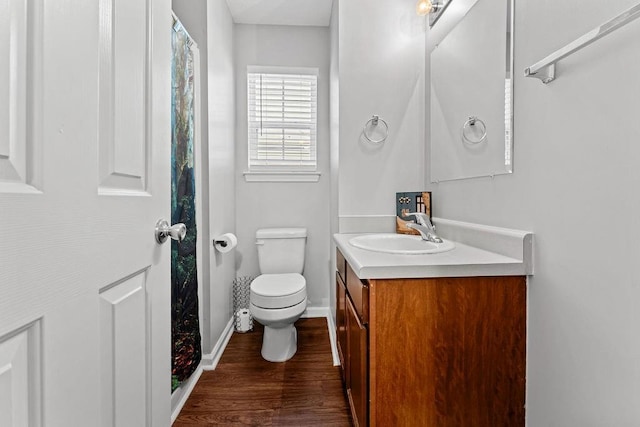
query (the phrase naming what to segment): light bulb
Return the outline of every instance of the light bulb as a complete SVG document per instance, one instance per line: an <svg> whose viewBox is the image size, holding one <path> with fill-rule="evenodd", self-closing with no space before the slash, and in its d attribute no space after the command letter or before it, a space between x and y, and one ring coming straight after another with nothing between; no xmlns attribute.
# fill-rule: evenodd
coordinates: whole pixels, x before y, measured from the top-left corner
<svg viewBox="0 0 640 427"><path fill-rule="evenodd" d="M424 16L430 13L432 9L432 4L430 0L419 0L417 4L416 5L416 11L417 15L422 16Z"/></svg>

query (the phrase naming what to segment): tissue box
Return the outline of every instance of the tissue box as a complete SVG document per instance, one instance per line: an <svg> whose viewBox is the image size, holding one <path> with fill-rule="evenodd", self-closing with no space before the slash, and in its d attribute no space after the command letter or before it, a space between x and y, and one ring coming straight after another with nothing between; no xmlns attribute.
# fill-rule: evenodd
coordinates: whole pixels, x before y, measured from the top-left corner
<svg viewBox="0 0 640 427"><path fill-rule="evenodd" d="M406 227L406 222L416 222L414 216L404 216L411 212L421 212L427 214L431 218L432 207L431 200L431 192L424 191L422 192L406 192L396 193L396 233L403 234L412 234L419 235L418 231Z"/></svg>

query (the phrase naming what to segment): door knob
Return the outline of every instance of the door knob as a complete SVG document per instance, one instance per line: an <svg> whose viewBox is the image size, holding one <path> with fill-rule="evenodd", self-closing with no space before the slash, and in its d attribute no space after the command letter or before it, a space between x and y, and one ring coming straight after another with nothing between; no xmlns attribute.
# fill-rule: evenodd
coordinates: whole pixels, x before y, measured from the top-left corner
<svg viewBox="0 0 640 427"><path fill-rule="evenodd" d="M185 224L181 223L174 224L173 227L169 225L168 221L161 219L156 223L155 231L155 235L156 241L160 244L164 243L168 237L177 241L180 242L185 238L187 230Z"/></svg>

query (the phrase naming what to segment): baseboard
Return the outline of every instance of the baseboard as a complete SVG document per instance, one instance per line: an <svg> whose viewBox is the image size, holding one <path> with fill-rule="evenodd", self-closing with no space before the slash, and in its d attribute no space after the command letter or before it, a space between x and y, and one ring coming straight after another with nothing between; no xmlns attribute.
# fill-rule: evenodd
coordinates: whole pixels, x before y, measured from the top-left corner
<svg viewBox="0 0 640 427"><path fill-rule="evenodd" d="M175 421L198 381L203 371L203 363L201 362L195 372L177 389L172 393L171 400L172 411L171 418L172 425Z"/></svg>
<svg viewBox="0 0 640 427"><path fill-rule="evenodd" d="M229 321L219 339L213 349L211 353L204 355L202 363L203 367L203 370L208 371L215 370L216 367L233 333L234 329L234 321L233 316Z"/></svg>
<svg viewBox="0 0 640 427"><path fill-rule="evenodd" d="M225 328L213 349L211 353L203 355L202 360L198 367L192 376L177 389L172 394L171 402L172 408L171 423L174 423L193 390L203 371L207 371L215 369L232 335L234 328L234 322L232 317Z"/></svg>
<svg viewBox="0 0 640 427"><path fill-rule="evenodd" d="M328 317L329 313L329 308L327 307L310 307L308 306L301 316L303 318L315 318Z"/></svg>
<svg viewBox="0 0 640 427"><path fill-rule="evenodd" d="M327 321L328 326L332 353L333 361L333 366L340 366L340 361L337 348L337 344L336 329L334 321L332 316L330 310L328 310Z"/></svg>
<svg viewBox="0 0 640 427"><path fill-rule="evenodd" d="M329 307L307 307L307 308L301 317L304 318L319 318L323 317L327 319L327 323L331 347L333 362L333 366L339 366L340 364L337 348L336 330L334 321L330 311Z"/></svg>

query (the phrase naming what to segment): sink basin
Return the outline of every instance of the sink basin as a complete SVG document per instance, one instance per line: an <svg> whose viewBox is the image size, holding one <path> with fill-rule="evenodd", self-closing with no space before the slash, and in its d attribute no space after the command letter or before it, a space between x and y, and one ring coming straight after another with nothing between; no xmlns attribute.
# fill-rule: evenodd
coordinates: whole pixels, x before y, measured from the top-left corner
<svg viewBox="0 0 640 427"><path fill-rule="evenodd" d="M451 241L445 240L441 243L435 243L422 240L421 236L387 233L381 234L371 234L358 236L350 239L349 242L354 247L371 251L395 254L434 254L449 251L455 248L455 244Z"/></svg>

